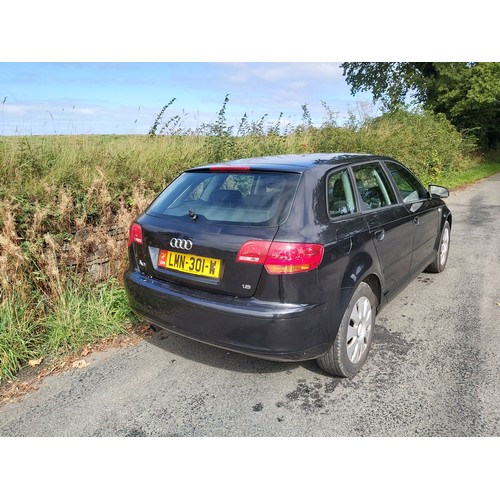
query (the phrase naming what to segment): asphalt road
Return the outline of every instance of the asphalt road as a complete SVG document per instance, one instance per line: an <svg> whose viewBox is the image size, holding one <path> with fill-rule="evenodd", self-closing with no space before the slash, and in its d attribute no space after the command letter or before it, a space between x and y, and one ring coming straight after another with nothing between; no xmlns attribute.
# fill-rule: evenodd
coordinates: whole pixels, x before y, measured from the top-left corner
<svg viewBox="0 0 500 500"><path fill-rule="evenodd" d="M86 358L87 367L47 377L37 391L0 406L0 436L500 436L500 289L500 238L499 234L500 174L463 191L452 194L447 202L453 212L452 243L447 269L441 274L422 274L383 310L378 317L374 343L367 363L361 372L350 380L332 378L319 370L313 360L299 364L262 361L210 347L163 332L132 347L95 353Z"/></svg>

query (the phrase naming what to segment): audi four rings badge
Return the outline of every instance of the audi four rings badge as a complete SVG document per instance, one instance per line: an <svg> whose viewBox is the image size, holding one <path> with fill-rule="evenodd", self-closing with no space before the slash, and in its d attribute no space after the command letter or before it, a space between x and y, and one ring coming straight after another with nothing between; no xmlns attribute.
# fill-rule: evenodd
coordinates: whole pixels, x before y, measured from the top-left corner
<svg viewBox="0 0 500 500"><path fill-rule="evenodd" d="M192 241L183 239L175 238L171 238L170 243L171 247L178 249L187 250L191 250L193 245Z"/></svg>

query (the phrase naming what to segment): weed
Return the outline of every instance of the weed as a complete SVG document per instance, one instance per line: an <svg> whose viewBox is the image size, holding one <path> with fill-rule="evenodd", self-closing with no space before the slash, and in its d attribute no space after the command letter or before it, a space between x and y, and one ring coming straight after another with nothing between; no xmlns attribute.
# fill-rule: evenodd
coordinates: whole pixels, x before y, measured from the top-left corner
<svg viewBox="0 0 500 500"><path fill-rule="evenodd" d="M225 98L222 106L218 113L216 121L212 124L207 125L205 128L207 135L207 150L208 162L212 163L234 159L236 150L235 145L236 142L233 133L233 127L227 124L226 112L226 108L229 101L229 93L225 97Z"/></svg>
<svg viewBox="0 0 500 500"><path fill-rule="evenodd" d="M166 110L174 103L176 99L174 97L170 102L163 106L163 107L158 114L155 119L148 133L149 137L156 137L158 128L160 125Z"/></svg>

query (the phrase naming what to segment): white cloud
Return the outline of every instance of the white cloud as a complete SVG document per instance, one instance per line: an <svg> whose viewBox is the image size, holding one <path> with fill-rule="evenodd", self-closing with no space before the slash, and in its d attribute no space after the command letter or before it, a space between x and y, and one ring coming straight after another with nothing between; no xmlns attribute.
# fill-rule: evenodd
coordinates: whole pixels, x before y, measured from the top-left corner
<svg viewBox="0 0 500 500"><path fill-rule="evenodd" d="M221 64L222 69L220 81L213 82L214 86L230 88L230 108L243 109L248 112L258 109L264 109L271 117L282 112L287 116L302 116L301 105L307 104L312 115L316 115L325 113L320 101L324 101L333 108L343 108L338 110L344 113L348 112L343 102L353 102L352 98L338 62L304 62L300 63L233 63ZM359 100L370 100L370 96L358 94Z"/></svg>
<svg viewBox="0 0 500 500"><path fill-rule="evenodd" d="M21 115L45 113L53 114L60 113L64 113L67 115L83 115L88 116L97 115L103 112L102 109L95 107L80 107L72 106L67 108L61 107L59 103L56 106L53 102L39 103L28 103L14 104L5 102L2 106L2 112L6 117L10 115Z"/></svg>
<svg viewBox="0 0 500 500"><path fill-rule="evenodd" d="M304 80L324 80L325 83L332 83L337 80L343 80L342 71L338 62L325 62L323 63L230 63L224 65L228 68L227 79L232 82L237 83L249 83L260 81L270 83L283 83L287 85L293 85L298 81L305 85Z"/></svg>
<svg viewBox="0 0 500 500"><path fill-rule="evenodd" d="M46 106L42 106L38 104L12 104L7 102L2 105L2 112L7 115L12 114L16 115L44 111L46 110Z"/></svg>
<svg viewBox="0 0 500 500"><path fill-rule="evenodd" d="M69 111L70 114L82 115L89 116L97 115L101 113L102 113L102 109L94 108L88 108L90 107L82 108L75 107L70 110Z"/></svg>

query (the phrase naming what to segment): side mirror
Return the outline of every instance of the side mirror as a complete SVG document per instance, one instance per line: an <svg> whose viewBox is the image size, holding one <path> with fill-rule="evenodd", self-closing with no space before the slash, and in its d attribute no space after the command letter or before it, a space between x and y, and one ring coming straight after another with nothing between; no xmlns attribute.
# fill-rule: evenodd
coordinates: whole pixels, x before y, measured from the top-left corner
<svg viewBox="0 0 500 500"><path fill-rule="evenodd" d="M447 198L449 195L449 190L446 188L441 186L435 185L429 185L428 191L429 193L430 198Z"/></svg>

